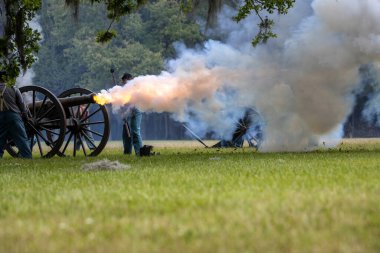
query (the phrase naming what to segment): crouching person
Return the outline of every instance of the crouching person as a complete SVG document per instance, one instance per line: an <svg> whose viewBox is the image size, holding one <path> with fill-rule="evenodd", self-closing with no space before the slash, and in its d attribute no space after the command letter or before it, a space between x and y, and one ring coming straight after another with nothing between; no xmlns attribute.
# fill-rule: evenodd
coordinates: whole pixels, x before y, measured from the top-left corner
<svg viewBox="0 0 380 253"><path fill-rule="evenodd" d="M32 158L31 151L24 124L22 118L26 118L27 112L22 96L18 88L12 87L7 87L5 83L6 77L6 72L0 70L0 159L3 155L5 146L8 139L12 139L14 143L19 150L20 157L25 158Z"/></svg>

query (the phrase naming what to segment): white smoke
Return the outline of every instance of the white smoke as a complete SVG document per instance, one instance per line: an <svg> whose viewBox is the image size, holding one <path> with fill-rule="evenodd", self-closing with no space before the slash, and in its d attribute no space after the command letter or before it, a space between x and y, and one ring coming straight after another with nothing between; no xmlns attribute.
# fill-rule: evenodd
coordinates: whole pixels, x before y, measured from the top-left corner
<svg viewBox="0 0 380 253"><path fill-rule="evenodd" d="M35 73L32 68L30 68L24 73L22 73L17 77L16 81L16 85L17 87L21 87L29 85L32 85L33 83L32 81L35 76Z"/></svg>
<svg viewBox="0 0 380 253"><path fill-rule="evenodd" d="M359 83L358 70L361 65L372 63L378 67L380 59L380 1L376 0L316 0L298 2L286 17L276 18L279 39L272 40L267 44L253 48L250 41L256 34L257 17L252 16L237 24L230 20L231 10L225 8L221 16L219 28L229 37L223 42L210 40L206 42L203 49L189 49L178 46L179 58L168 62L168 72L164 72L159 76L142 76L134 80L135 87L128 91L132 103L145 110L172 112L178 120L189 122L193 129L204 131L213 130L222 137L229 138L237 120L241 117L245 107L253 107L261 114L265 122L266 139L262 147L264 151L285 150L305 150L317 144L330 133L342 133L342 125L352 109L354 100L353 94ZM107 92L103 91L104 96L123 96L124 88L118 87ZM150 92L151 96L146 96L146 87ZM124 103L113 99L113 104ZM202 127L195 127L198 122Z"/></svg>
<svg viewBox="0 0 380 253"><path fill-rule="evenodd" d="M380 69L372 64L370 65L364 65L361 69L360 75L361 79L360 81L364 84L365 93L370 93L366 95L368 99L366 103L365 107L362 113L363 113L364 119L371 123L375 123L380 127L380 87L379 74L377 70ZM359 92L363 92L360 89Z"/></svg>

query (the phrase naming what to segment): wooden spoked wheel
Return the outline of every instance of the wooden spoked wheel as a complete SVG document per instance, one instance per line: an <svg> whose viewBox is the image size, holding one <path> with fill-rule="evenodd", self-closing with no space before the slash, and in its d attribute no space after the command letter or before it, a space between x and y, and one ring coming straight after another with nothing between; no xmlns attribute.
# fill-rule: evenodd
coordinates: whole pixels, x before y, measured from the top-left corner
<svg viewBox="0 0 380 253"><path fill-rule="evenodd" d="M30 146L32 151L37 149L40 156L46 158L51 157L59 153L59 150L63 143L65 137L66 123L66 115L62 106L57 97L45 88L38 86L26 86L19 88L28 110L28 117L27 122L24 122L28 138L28 143ZM17 157L19 153L18 149L14 144L13 140L8 140L6 147L6 149L10 155Z"/></svg>
<svg viewBox="0 0 380 253"><path fill-rule="evenodd" d="M72 156L76 156L78 152L82 152L86 156L96 156L103 150L107 143L109 138L110 130L109 116L106 107L95 103L89 103L81 105L65 107L65 112L68 118L66 134L64 144L60 150L60 155L64 155L72 151ZM66 98L92 94L93 92L87 89L81 88L72 88L59 95L58 98Z"/></svg>

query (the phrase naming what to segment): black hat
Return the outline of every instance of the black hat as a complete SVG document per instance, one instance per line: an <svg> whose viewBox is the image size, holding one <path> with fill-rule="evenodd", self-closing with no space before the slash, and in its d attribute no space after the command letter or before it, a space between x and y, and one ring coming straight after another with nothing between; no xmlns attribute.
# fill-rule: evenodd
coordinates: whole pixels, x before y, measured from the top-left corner
<svg viewBox="0 0 380 253"><path fill-rule="evenodd" d="M121 79L132 80L133 79L132 75L128 73L124 73Z"/></svg>

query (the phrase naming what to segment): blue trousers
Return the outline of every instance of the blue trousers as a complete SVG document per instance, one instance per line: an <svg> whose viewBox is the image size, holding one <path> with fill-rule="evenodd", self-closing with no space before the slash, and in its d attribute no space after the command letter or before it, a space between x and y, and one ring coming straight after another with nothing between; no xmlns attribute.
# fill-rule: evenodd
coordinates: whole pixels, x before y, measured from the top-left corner
<svg viewBox="0 0 380 253"><path fill-rule="evenodd" d="M131 154L132 152L132 145L133 145L135 152L136 155L139 155L142 145L141 128L142 113L139 109L135 108L132 111L131 115L126 117L125 123L127 123L129 127L129 132L125 125L123 125L123 129L122 134L123 140L124 154Z"/></svg>
<svg viewBox="0 0 380 253"><path fill-rule="evenodd" d="M18 113L10 111L0 112L0 159L3 155L7 139L12 139L19 150L20 156L24 158L32 158L32 155L30 147L28 144L29 143L25 129L25 127L21 117Z"/></svg>

